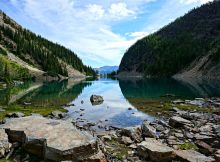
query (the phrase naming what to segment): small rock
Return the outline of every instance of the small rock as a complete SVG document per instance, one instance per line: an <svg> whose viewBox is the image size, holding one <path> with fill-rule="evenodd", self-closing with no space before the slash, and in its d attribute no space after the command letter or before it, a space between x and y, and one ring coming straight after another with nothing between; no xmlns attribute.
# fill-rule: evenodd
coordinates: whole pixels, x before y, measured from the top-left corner
<svg viewBox="0 0 220 162"><path fill-rule="evenodd" d="M200 152L201 152L205 154L209 154L214 152L216 150L214 149L209 145L206 143L202 141L199 141L199 140L195 142L198 147L199 147Z"/></svg>
<svg viewBox="0 0 220 162"><path fill-rule="evenodd" d="M185 133L185 137L189 139L193 139L194 137L195 136L191 133L186 131Z"/></svg>
<svg viewBox="0 0 220 162"><path fill-rule="evenodd" d="M102 135L102 139L105 141L111 141L112 137L111 139L111 136L107 135L103 136Z"/></svg>
<svg viewBox="0 0 220 162"><path fill-rule="evenodd" d="M169 124L169 125L175 128L183 127L184 125L191 124L191 122L190 121L180 117L176 116L175 116L171 118L170 117Z"/></svg>
<svg viewBox="0 0 220 162"><path fill-rule="evenodd" d="M165 128L161 125L156 125L156 130L161 132L165 131Z"/></svg>
<svg viewBox="0 0 220 162"><path fill-rule="evenodd" d="M128 146L129 148L133 149L137 149L137 145L136 144L132 144Z"/></svg>
<svg viewBox="0 0 220 162"><path fill-rule="evenodd" d="M140 136L142 136L141 127L137 126L138 127L129 127L121 129L120 134L121 136L125 136L129 137L133 140L137 142L141 142L142 141L142 137Z"/></svg>
<svg viewBox="0 0 220 162"><path fill-rule="evenodd" d="M52 118L61 119L65 117L65 113L64 113L60 111L53 111L51 114Z"/></svg>
<svg viewBox="0 0 220 162"><path fill-rule="evenodd" d="M178 138L183 138L185 136L181 133L174 133L174 136Z"/></svg>
<svg viewBox="0 0 220 162"><path fill-rule="evenodd" d="M128 110L132 110L133 109L129 107Z"/></svg>
<svg viewBox="0 0 220 162"><path fill-rule="evenodd" d="M12 118L18 118L26 116L22 113L20 112L15 112L13 113L9 113L5 116L7 117Z"/></svg>
<svg viewBox="0 0 220 162"><path fill-rule="evenodd" d="M172 101L173 104L182 104L186 103L182 100L179 99L177 100Z"/></svg>
<svg viewBox="0 0 220 162"><path fill-rule="evenodd" d="M208 157L200 153L193 150L175 150L175 152L178 158L181 160L188 162L213 162L216 160L212 159L214 158Z"/></svg>
<svg viewBox="0 0 220 162"><path fill-rule="evenodd" d="M150 123L146 121L144 121L142 125L142 132L143 136L148 137L150 137L157 138L156 129L148 124Z"/></svg>
<svg viewBox="0 0 220 162"><path fill-rule="evenodd" d="M213 142L214 138L213 140L213 137L205 135L203 135L196 133L198 134L195 134L194 138L197 140L202 140L200 141L209 142L207 143L212 142Z"/></svg>
<svg viewBox="0 0 220 162"><path fill-rule="evenodd" d="M147 139L139 144L138 143L137 153L139 156L145 160L147 160L149 159L153 161L159 162L164 161L168 161L173 159L175 155L173 153L173 149L165 145L153 138L147 138Z"/></svg>
<svg viewBox="0 0 220 162"><path fill-rule="evenodd" d="M220 161L220 149L218 149L215 153L214 158L215 156L216 161Z"/></svg>
<svg viewBox="0 0 220 162"><path fill-rule="evenodd" d="M132 144L133 142L130 137L121 136L123 137L120 138L120 142L126 145Z"/></svg>

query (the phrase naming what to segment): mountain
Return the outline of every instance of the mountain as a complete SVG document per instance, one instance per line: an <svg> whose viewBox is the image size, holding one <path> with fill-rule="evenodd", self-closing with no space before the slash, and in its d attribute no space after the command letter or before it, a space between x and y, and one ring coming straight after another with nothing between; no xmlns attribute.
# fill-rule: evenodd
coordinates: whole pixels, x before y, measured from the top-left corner
<svg viewBox="0 0 220 162"><path fill-rule="evenodd" d="M22 80L33 77L37 78L47 76L57 77L61 78L68 77L83 77L86 75L92 75L96 72L92 68L87 66L83 64L82 60L72 51L68 49L61 45L52 42L28 30L24 28L18 24L4 13L0 10L0 62L2 63L0 66L0 79L5 79L7 74L13 79L17 79ZM18 77L17 73L21 73Z"/></svg>
<svg viewBox="0 0 220 162"><path fill-rule="evenodd" d="M109 74L113 72L114 71L116 71L120 68L117 66L102 66L104 67L96 68L94 69L100 73L98 74Z"/></svg>
<svg viewBox="0 0 220 162"><path fill-rule="evenodd" d="M128 75L135 75L139 74L143 76L162 77L160 76L169 77L173 76L179 78L195 77L200 78L216 78L220 79L220 1L218 0L205 4L198 8L194 9L182 17L177 19L157 32L146 37L138 41L127 50L122 59L119 69L119 76Z"/></svg>

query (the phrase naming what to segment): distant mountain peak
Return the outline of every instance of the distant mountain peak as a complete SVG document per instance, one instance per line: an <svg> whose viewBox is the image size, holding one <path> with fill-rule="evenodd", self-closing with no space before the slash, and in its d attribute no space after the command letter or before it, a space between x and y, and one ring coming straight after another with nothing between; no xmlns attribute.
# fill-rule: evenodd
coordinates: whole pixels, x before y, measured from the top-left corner
<svg viewBox="0 0 220 162"><path fill-rule="evenodd" d="M101 74L108 74L114 71L117 71L119 68L119 66L103 66L99 68L98 68L93 69L97 71Z"/></svg>

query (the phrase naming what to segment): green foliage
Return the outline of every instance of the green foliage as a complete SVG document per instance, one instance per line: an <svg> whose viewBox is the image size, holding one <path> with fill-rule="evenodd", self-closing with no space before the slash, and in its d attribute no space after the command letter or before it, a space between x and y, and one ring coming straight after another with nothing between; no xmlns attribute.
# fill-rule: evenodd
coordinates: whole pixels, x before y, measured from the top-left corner
<svg viewBox="0 0 220 162"><path fill-rule="evenodd" d="M31 115L32 113L41 114L43 116L47 116L52 112L56 110L63 112L67 112L67 110L61 107L52 107L40 106L42 107L38 106L24 106L16 104L12 104L8 106L4 109L6 111L2 112L1 112L0 116L0 120L5 118L6 114L16 112L21 112L25 114L27 116Z"/></svg>
<svg viewBox="0 0 220 162"><path fill-rule="evenodd" d="M180 146L178 147L183 150L187 150L191 149L194 150L198 150L198 148L195 144L187 142L183 144L178 145Z"/></svg>
<svg viewBox="0 0 220 162"><path fill-rule="evenodd" d="M7 59L7 57L3 56L0 55L0 80L2 80L9 84L13 81L11 80L27 80L31 79L31 75L30 75L28 70L27 69L22 67L15 63Z"/></svg>
<svg viewBox="0 0 220 162"><path fill-rule="evenodd" d="M87 75L92 75L96 72L90 67L86 66L82 63L82 60L78 58L76 54L70 50L56 43L51 42L40 36L35 34L28 30L22 28L4 14L4 23L8 24L11 28L4 26L0 26L0 31L4 34L0 38L3 45L5 47L11 52L15 54L27 62L31 64L36 64L41 67L44 71L57 74L60 74L64 76L68 76L68 74L65 65L64 67L60 61L61 60L71 65L74 68ZM6 38L8 39L3 39L3 36ZM12 28L15 29L17 30L12 30Z"/></svg>

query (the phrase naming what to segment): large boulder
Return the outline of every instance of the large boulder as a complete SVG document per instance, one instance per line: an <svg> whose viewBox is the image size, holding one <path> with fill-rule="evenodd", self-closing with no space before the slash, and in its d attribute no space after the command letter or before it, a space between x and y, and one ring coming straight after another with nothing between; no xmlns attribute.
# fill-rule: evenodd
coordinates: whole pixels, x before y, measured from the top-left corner
<svg viewBox="0 0 220 162"><path fill-rule="evenodd" d="M145 121L144 121L142 125L142 133L144 137L151 137L156 138L157 137L156 133L156 129L154 127L150 126L149 122Z"/></svg>
<svg viewBox="0 0 220 162"><path fill-rule="evenodd" d="M4 125L0 125L0 128L4 128L9 137L10 140L14 142L21 142L24 147L26 151L39 156L47 161L55 161L55 162L68 160L73 161L79 161L89 157L97 153L99 149L98 149L96 137L94 137L87 132L78 130L71 122L67 121L60 121L49 119L39 116L31 116L27 117L8 119Z"/></svg>
<svg viewBox="0 0 220 162"><path fill-rule="evenodd" d="M90 100L93 105L97 105L103 103L104 100L102 96L96 95L92 95L90 98Z"/></svg>
<svg viewBox="0 0 220 162"><path fill-rule="evenodd" d="M8 140L8 135L6 134L4 129L0 129L0 158L5 157L7 152L11 151L10 150L11 145Z"/></svg>
<svg viewBox="0 0 220 162"><path fill-rule="evenodd" d="M196 151L192 150L175 150L175 153L177 157L178 158L183 161L188 162L213 162L216 160L210 157L208 157Z"/></svg>
<svg viewBox="0 0 220 162"><path fill-rule="evenodd" d="M185 119L177 116L173 116L175 117L171 117L169 121L169 125L175 128L184 127L182 126L192 124L191 121Z"/></svg>
<svg viewBox="0 0 220 162"><path fill-rule="evenodd" d="M165 145L153 138L146 138L145 141L144 141L139 144L138 143L137 152L138 154L142 159L147 160L151 160L156 162L167 161L172 160L175 156L174 152L173 154L173 149Z"/></svg>

